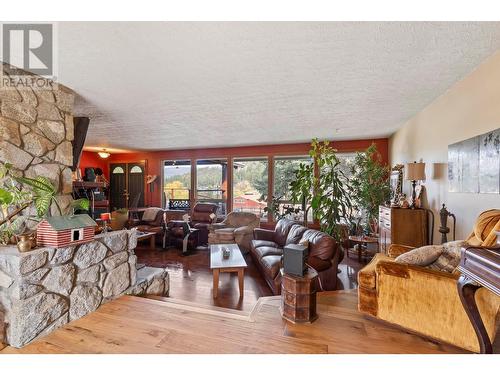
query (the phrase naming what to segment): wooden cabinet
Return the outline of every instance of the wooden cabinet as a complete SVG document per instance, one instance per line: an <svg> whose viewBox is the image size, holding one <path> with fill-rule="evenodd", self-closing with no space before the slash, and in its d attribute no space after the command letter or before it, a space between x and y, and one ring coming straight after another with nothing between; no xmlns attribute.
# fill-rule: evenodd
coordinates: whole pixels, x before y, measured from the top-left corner
<svg viewBox="0 0 500 375"><path fill-rule="evenodd" d="M386 253L388 248L391 243L408 246L417 247L428 245L428 220L427 211L423 209L412 209L394 208L383 206L379 206L379 223L380 251Z"/></svg>

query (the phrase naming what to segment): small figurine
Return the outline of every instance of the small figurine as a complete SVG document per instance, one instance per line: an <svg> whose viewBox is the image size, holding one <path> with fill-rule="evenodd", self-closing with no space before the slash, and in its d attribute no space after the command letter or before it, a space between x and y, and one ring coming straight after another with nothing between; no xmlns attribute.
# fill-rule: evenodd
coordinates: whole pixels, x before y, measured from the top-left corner
<svg viewBox="0 0 500 375"><path fill-rule="evenodd" d="M400 201L400 207L403 208L409 208L410 205L407 199L407 195L403 193L401 196Z"/></svg>

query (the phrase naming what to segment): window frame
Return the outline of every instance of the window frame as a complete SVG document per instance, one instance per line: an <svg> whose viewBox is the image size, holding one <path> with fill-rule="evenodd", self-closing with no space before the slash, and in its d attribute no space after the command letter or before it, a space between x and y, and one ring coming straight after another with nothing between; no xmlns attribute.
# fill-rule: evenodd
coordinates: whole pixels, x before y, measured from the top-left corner
<svg viewBox="0 0 500 375"><path fill-rule="evenodd" d="M270 166L272 162L272 156L266 155L261 156L235 156L231 157L231 177L230 179L231 185L230 189L231 193L231 205L230 207L231 211L234 211L234 198L235 200L234 189L235 181L234 174L235 170L234 167L234 163L241 161L265 161L267 164L267 191L266 207L269 207L272 197L270 196L271 188L271 184L270 184L272 173ZM268 212L268 216L265 218L260 218L261 222L271 223L273 221Z"/></svg>
<svg viewBox="0 0 500 375"><path fill-rule="evenodd" d="M193 187L194 202L196 203L199 201L198 198L198 162L205 160L220 160L226 161L227 165L226 178L226 183L229 184L232 179L232 174L230 168L232 169L232 162L230 162L231 158L229 157L207 157L205 158L200 158L194 159L194 176L191 177L191 180ZM232 211L232 205L229 207L230 191L229 185L226 192L226 197L225 201L224 198L219 201L225 205L225 210L227 211L223 214L225 215L229 214L230 207ZM203 200L200 202L206 202L210 203L210 200ZM231 177L229 176L231 173Z"/></svg>
<svg viewBox="0 0 500 375"><path fill-rule="evenodd" d="M162 198L161 196L162 207L166 209L170 209L166 206L165 185L165 172L166 162L189 162L190 170L190 186L188 190L189 192L189 197L190 207L192 207L193 197L193 159L185 157L187 158L164 159L161 162L161 189L160 194L161 192Z"/></svg>

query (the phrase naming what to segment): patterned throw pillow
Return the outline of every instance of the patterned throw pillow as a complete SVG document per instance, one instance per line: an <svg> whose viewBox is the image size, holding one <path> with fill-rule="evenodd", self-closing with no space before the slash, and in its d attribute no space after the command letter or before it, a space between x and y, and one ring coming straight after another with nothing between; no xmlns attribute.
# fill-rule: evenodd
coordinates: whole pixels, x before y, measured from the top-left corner
<svg viewBox="0 0 500 375"><path fill-rule="evenodd" d="M430 245L414 249L402 254L395 258L395 261L399 263L409 264L421 266L425 267L434 262L440 256L443 251L443 246Z"/></svg>
<svg viewBox="0 0 500 375"><path fill-rule="evenodd" d="M442 253L433 263L428 266L429 269L437 270L443 272L453 273L458 266L460 261L460 251L462 246L464 245L465 241L460 240L446 243L442 245L443 249Z"/></svg>

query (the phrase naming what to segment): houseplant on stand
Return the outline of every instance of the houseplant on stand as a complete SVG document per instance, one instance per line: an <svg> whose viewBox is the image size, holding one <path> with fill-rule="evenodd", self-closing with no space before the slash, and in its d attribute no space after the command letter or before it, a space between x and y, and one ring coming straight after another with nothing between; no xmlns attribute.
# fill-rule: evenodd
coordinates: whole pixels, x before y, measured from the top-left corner
<svg viewBox="0 0 500 375"><path fill-rule="evenodd" d="M390 195L390 186L388 181L390 174L390 167L383 164L381 156L374 143L364 151L357 152L353 163L350 169L350 187L353 206L353 211L357 212L357 216L361 218L367 228L367 232L374 234L378 233L378 215L379 205L387 201Z"/></svg>
<svg viewBox="0 0 500 375"><path fill-rule="evenodd" d="M309 154L315 161L316 166L310 163L301 163L295 173L295 179L291 182L290 186L292 194L292 200L296 203L302 203L304 207L304 217L306 221L309 209L313 209L313 215L314 219L318 220L322 231L331 235L341 242L344 236L341 229L341 224L345 224L349 219L351 211L351 200L349 194L349 180L343 171L340 166L340 161L336 154L336 150L332 148L328 141L320 141L313 138ZM306 207L308 203L310 206Z"/></svg>

